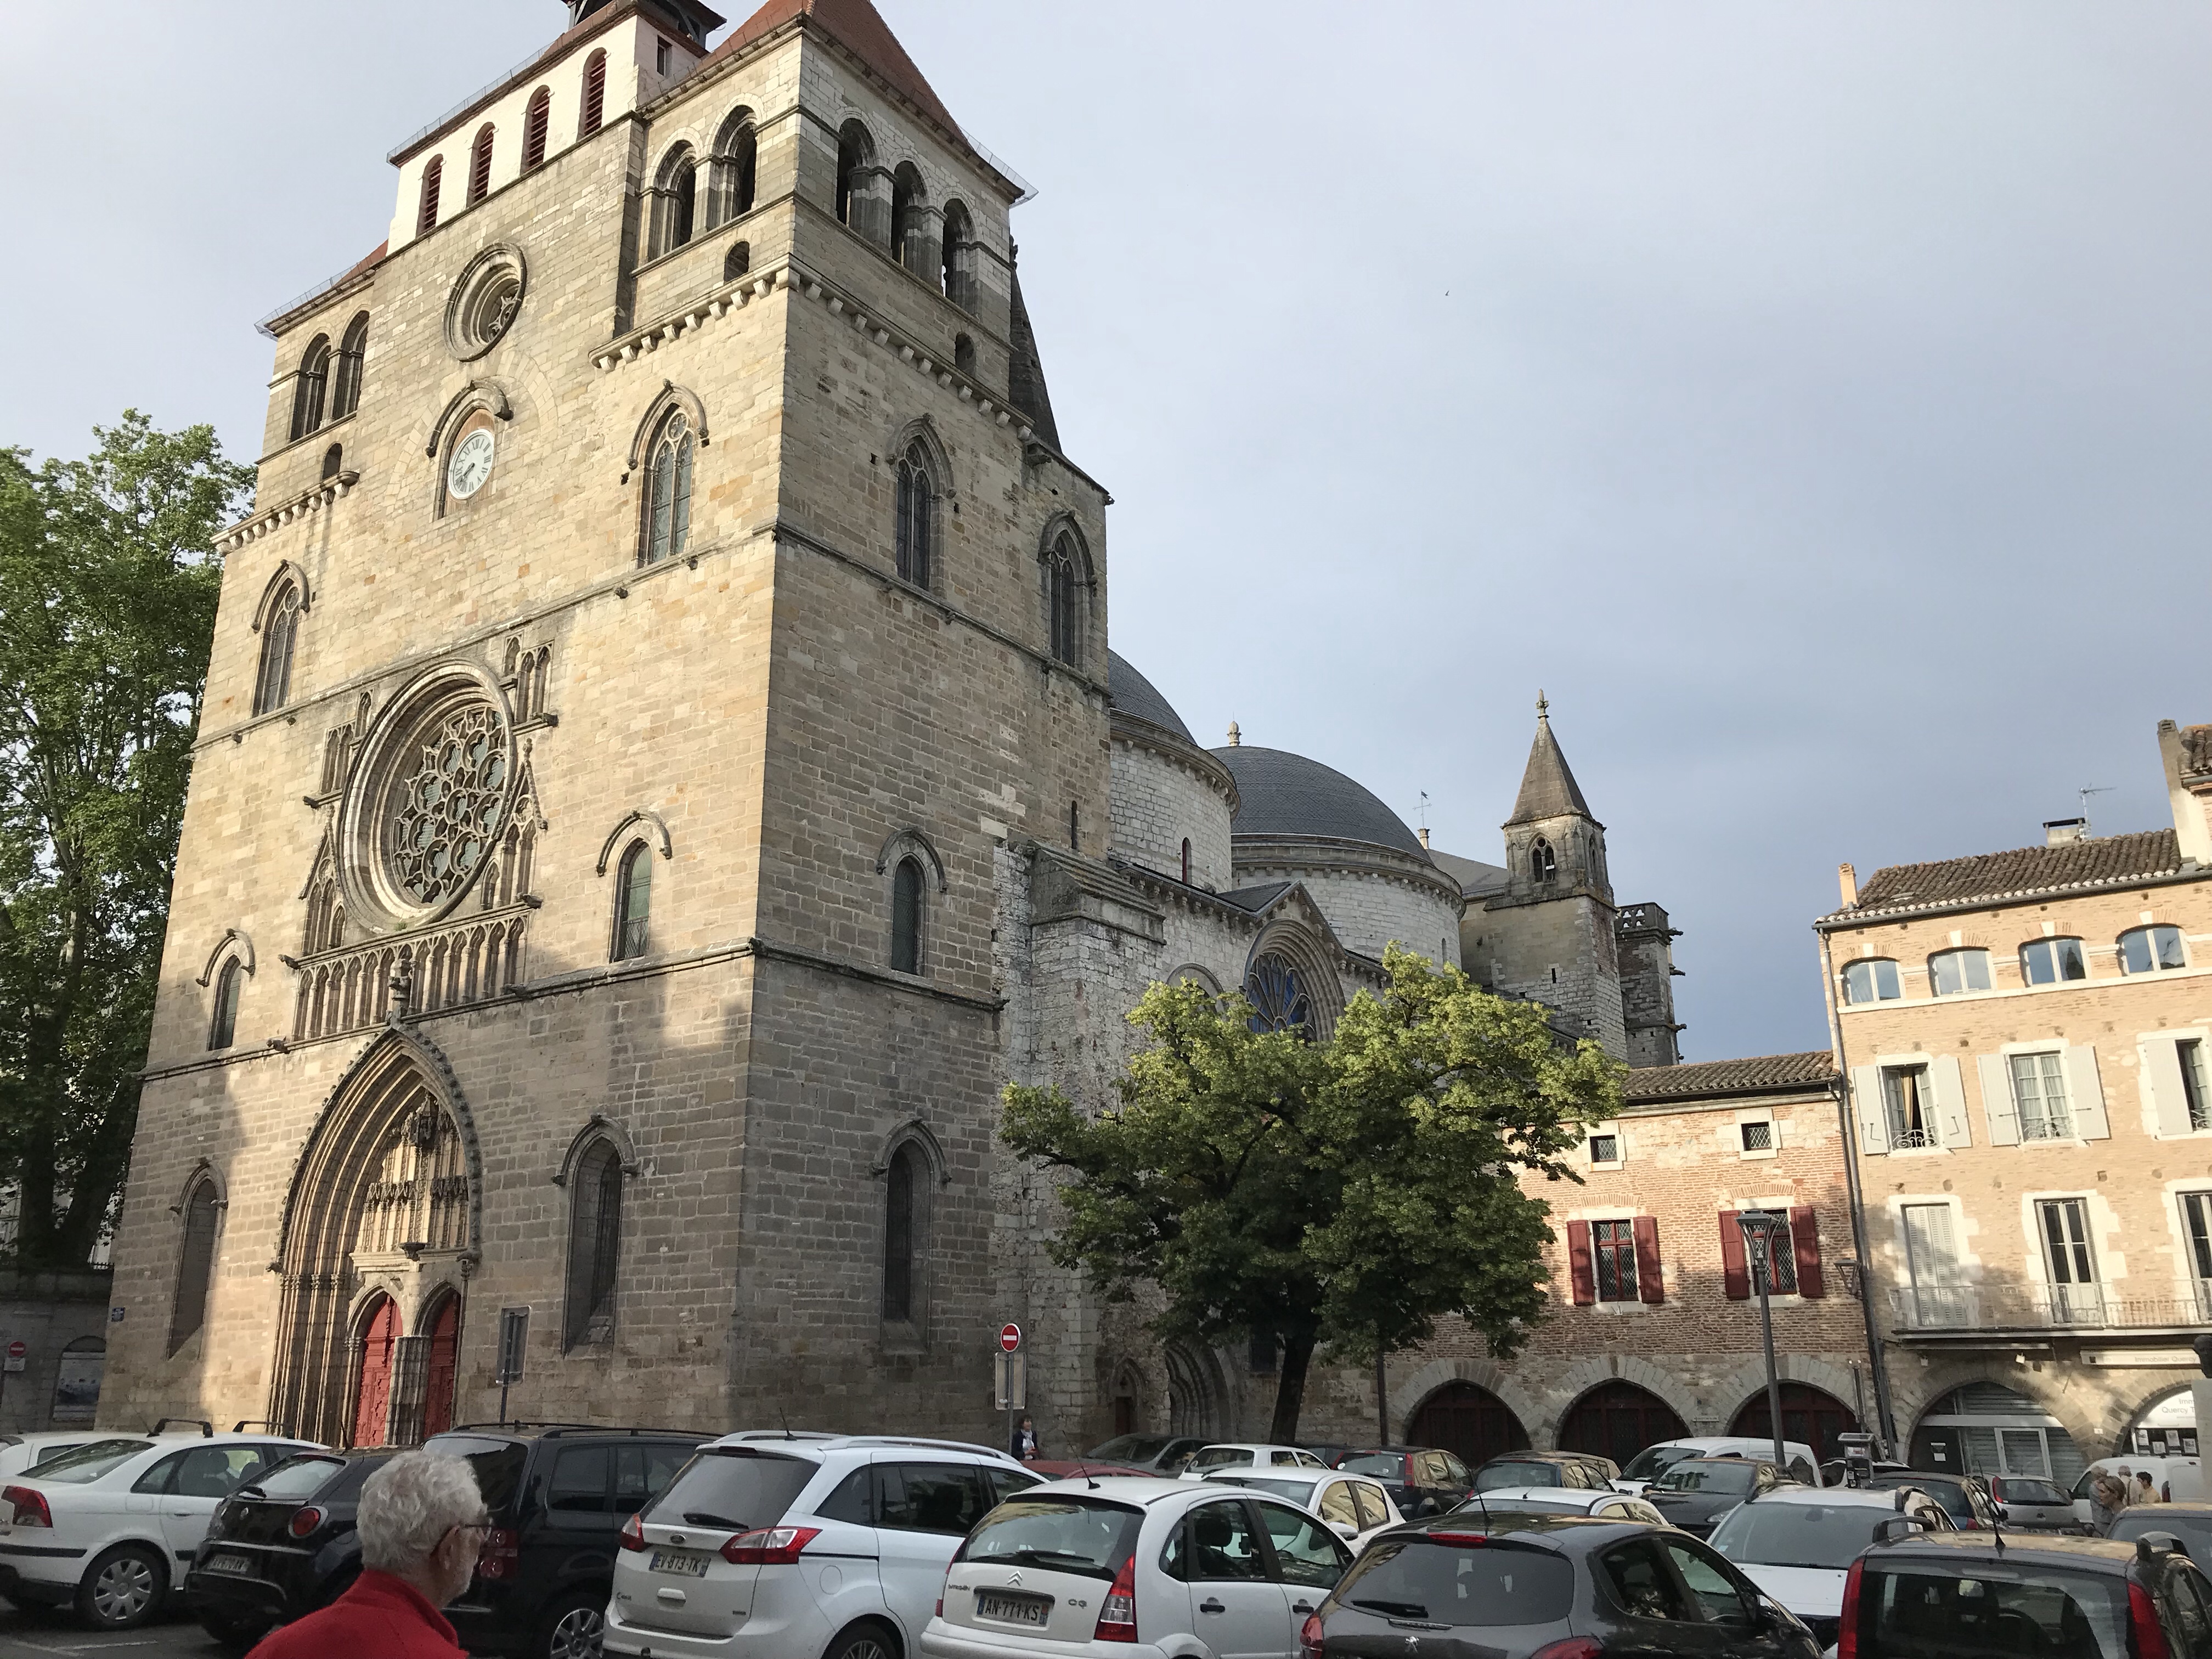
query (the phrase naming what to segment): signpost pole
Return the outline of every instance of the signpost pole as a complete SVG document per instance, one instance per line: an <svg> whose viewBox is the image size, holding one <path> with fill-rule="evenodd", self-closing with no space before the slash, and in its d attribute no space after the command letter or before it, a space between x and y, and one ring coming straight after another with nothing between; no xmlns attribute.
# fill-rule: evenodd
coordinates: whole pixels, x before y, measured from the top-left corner
<svg viewBox="0 0 2212 1659"><path fill-rule="evenodd" d="M1000 1403L1006 1412L1006 1443L1012 1451L1020 1414L1025 1405L1025 1360L1022 1352L1024 1336L1020 1326L1008 1321L999 1331L994 1360L999 1383Z"/></svg>

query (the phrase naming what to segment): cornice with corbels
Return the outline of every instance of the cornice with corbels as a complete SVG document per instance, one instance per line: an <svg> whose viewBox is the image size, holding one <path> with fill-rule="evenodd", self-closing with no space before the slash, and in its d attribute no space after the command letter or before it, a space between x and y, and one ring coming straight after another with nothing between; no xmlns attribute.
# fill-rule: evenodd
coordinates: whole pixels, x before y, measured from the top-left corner
<svg viewBox="0 0 2212 1659"><path fill-rule="evenodd" d="M283 526L319 512L349 495L360 478L358 471L347 470L321 482L306 492L243 520L218 535L213 544L217 553L226 555Z"/></svg>

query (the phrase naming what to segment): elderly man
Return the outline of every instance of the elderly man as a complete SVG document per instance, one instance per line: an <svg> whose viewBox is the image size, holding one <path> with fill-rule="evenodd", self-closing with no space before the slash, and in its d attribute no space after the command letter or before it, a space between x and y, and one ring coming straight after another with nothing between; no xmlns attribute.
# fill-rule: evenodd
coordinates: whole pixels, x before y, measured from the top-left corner
<svg viewBox="0 0 2212 1659"><path fill-rule="evenodd" d="M439 1611L468 1586L490 1523L471 1468L463 1461L423 1451L399 1455L372 1474L363 1486L356 1518L364 1568L357 1582L331 1605L271 1633L253 1650L252 1659L324 1659L341 1655L368 1659L466 1659L453 1628Z"/></svg>

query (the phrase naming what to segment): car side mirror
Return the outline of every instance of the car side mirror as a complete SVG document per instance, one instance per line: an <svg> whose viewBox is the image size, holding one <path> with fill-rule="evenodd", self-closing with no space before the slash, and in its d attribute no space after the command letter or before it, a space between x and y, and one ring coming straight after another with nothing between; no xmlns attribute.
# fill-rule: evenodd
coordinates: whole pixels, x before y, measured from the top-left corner
<svg viewBox="0 0 2212 1659"><path fill-rule="evenodd" d="M1358 1528L1348 1523L1336 1523L1335 1529L1339 1536L1348 1541L1357 1536Z"/></svg>

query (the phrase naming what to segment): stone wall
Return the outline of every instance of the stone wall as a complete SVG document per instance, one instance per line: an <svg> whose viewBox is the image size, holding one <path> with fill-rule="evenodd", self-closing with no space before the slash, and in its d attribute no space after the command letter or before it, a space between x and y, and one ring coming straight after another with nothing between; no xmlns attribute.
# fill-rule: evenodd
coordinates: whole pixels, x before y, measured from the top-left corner
<svg viewBox="0 0 2212 1659"><path fill-rule="evenodd" d="M1175 757L1162 744L1119 732L1114 737L1111 775L1114 851L1120 856L1176 878L1182 878L1182 846L1188 842L1191 883L1217 891L1237 884L1232 874L1231 814L1218 763L1194 750L1187 760Z"/></svg>

